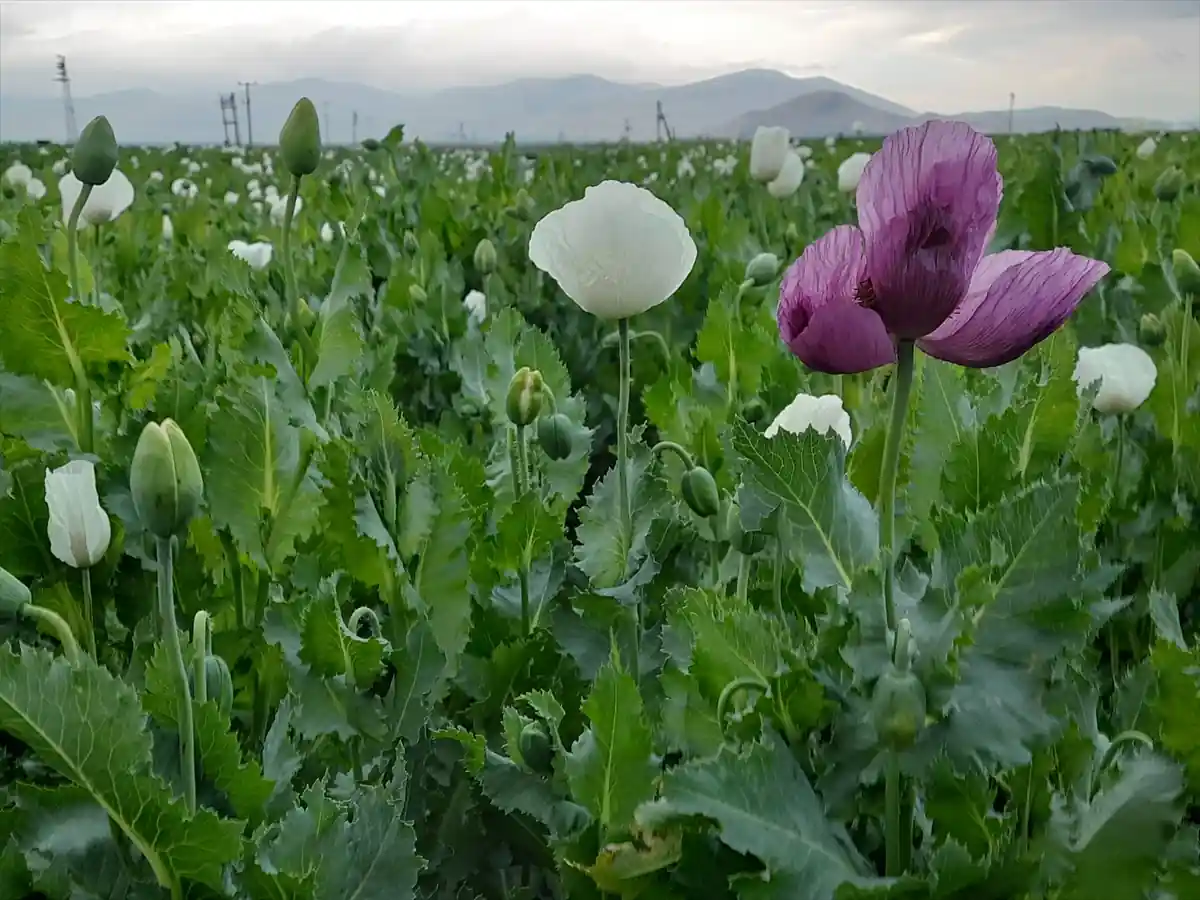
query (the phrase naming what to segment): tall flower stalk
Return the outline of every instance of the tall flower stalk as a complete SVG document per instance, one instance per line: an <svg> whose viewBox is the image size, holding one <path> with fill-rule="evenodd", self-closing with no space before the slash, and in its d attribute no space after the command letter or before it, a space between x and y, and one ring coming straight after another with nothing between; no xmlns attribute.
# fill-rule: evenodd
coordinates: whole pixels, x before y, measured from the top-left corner
<svg viewBox="0 0 1200 900"><path fill-rule="evenodd" d="M898 348L898 360L893 379L891 415L883 455L880 485L880 558L885 620L888 631L894 633L897 625L894 592L895 568L895 492L903 435L914 372L914 345L912 341L901 341Z"/></svg>

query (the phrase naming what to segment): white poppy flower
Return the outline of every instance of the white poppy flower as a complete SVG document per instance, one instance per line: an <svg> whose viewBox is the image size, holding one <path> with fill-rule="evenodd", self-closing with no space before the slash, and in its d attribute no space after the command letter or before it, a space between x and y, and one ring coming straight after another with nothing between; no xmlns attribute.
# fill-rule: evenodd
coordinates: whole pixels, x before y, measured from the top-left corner
<svg viewBox="0 0 1200 900"><path fill-rule="evenodd" d="M86 460L75 460L45 474L45 497L49 513L48 530L52 553L61 561L76 568L88 568L96 564L106 553L111 537L111 525L107 514L100 504L96 485L94 464Z"/></svg>
<svg viewBox="0 0 1200 900"><path fill-rule="evenodd" d="M249 243L239 240L231 240L227 246L229 251L237 258L248 264L252 269L259 270L264 269L271 263L273 248L269 242L261 242Z"/></svg>
<svg viewBox="0 0 1200 900"><path fill-rule="evenodd" d="M830 394L819 396L800 393L780 412L764 432L764 437L773 438L782 430L797 436L810 428L820 434L836 433L842 440L845 446L849 447L852 441L851 421L838 395Z"/></svg>
<svg viewBox="0 0 1200 900"><path fill-rule="evenodd" d="M1157 146L1156 141L1151 137L1147 137L1137 148L1135 152L1138 158L1143 160L1150 159L1155 153Z"/></svg>
<svg viewBox="0 0 1200 900"><path fill-rule="evenodd" d="M750 155L750 174L753 179L764 182L772 181L779 175L785 163L789 148L790 133L787 128L759 126L753 136Z"/></svg>
<svg viewBox="0 0 1200 900"><path fill-rule="evenodd" d="M69 165L68 159L64 158L60 158L53 163L52 167L52 171L55 175L60 176L66 173Z"/></svg>
<svg viewBox="0 0 1200 900"><path fill-rule="evenodd" d="M269 215L272 222L277 225L281 225L286 213L287 201L287 197L276 196L274 199L268 199L269 207ZM293 216L293 222L295 222L295 216L299 214L303 207L303 199L297 196L295 204Z"/></svg>
<svg viewBox="0 0 1200 900"><path fill-rule="evenodd" d="M20 162L16 162L7 168L3 175L3 181L14 186L25 187L33 178L33 172L29 167Z"/></svg>
<svg viewBox="0 0 1200 900"><path fill-rule="evenodd" d="M802 160L806 160L812 157L813 153L812 147L806 144L802 144L797 147L795 152Z"/></svg>
<svg viewBox="0 0 1200 900"><path fill-rule="evenodd" d="M789 152L786 157L784 164L776 178L767 184L768 193L774 198L783 199L792 196L802 183L805 172L804 160L797 153Z"/></svg>
<svg viewBox="0 0 1200 900"><path fill-rule="evenodd" d="M176 178L171 185L171 191L175 196L188 199L193 199L198 195L199 189L194 183L184 178Z"/></svg>
<svg viewBox="0 0 1200 900"><path fill-rule="evenodd" d="M688 157L682 157L677 164L677 178L681 179L691 177L695 175L695 169L693 164Z"/></svg>
<svg viewBox="0 0 1200 900"><path fill-rule="evenodd" d="M233 206L238 204L240 197L238 193L230 191L227 191L224 196L224 202L226 205Z"/></svg>
<svg viewBox="0 0 1200 900"><path fill-rule="evenodd" d="M118 169L114 169L107 181L102 185L93 187L81 211L77 227L101 224L113 221L134 202L134 189L128 178ZM73 173L67 173L59 182L59 189L63 207L63 222L67 221L83 186Z"/></svg>
<svg viewBox="0 0 1200 900"><path fill-rule="evenodd" d="M332 243L334 236L334 231L331 225L327 222L322 224L319 233L320 239L325 243Z"/></svg>
<svg viewBox="0 0 1200 900"><path fill-rule="evenodd" d="M160 182L164 181L164 176L162 172L157 170L149 172L148 180L156 182Z"/></svg>
<svg viewBox="0 0 1200 900"><path fill-rule="evenodd" d="M374 188L375 192L380 198L384 198L386 195L386 190L384 185L376 185Z"/></svg>
<svg viewBox="0 0 1200 900"><path fill-rule="evenodd" d="M683 219L671 207L649 191L632 184L610 180L587 188L582 199L572 201L542 218L533 229L528 251L532 263L555 279L565 294L584 310L604 319L629 318L667 300L679 287L695 265L697 249Z"/></svg>
<svg viewBox="0 0 1200 900"><path fill-rule="evenodd" d="M462 301L467 311L469 322L476 325L482 324L487 316L487 302L486 297L481 291L475 290L471 290Z"/></svg>
<svg viewBox="0 0 1200 900"><path fill-rule="evenodd" d="M29 198L36 201L44 198L47 192L45 184L39 179L35 177L29 180L25 187L26 193Z"/></svg>
<svg viewBox="0 0 1200 900"><path fill-rule="evenodd" d="M827 150L833 150L836 146L836 138L833 136L827 136L825 139L825 146Z"/></svg>
<svg viewBox="0 0 1200 900"><path fill-rule="evenodd" d="M163 240L169 242L173 240L174 233L173 224L168 214L164 213L162 221L162 234Z"/></svg>
<svg viewBox="0 0 1200 900"><path fill-rule="evenodd" d="M1093 402L1094 409L1104 414L1130 412L1139 407L1149 396L1156 382L1157 370L1152 358L1136 345L1120 343L1090 348L1080 348L1073 376L1080 394L1089 386L1099 382L1099 388Z"/></svg>
<svg viewBox="0 0 1200 900"><path fill-rule="evenodd" d="M867 164L871 158L871 154L863 152L858 152L853 154L841 163L838 169L838 190L846 193L854 192L857 188Z"/></svg>

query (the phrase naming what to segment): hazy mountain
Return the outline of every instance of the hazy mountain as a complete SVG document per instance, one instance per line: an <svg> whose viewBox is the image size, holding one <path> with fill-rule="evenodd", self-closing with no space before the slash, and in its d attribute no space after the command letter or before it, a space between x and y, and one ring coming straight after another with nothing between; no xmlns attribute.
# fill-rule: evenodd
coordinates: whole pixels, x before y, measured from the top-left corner
<svg viewBox="0 0 1200 900"><path fill-rule="evenodd" d="M825 77L795 78L773 70L752 69L680 86L617 83L591 75L521 80L493 86L453 88L424 94L398 92L356 84L313 79L255 85L250 92L255 143L273 143L296 98L309 95L320 112L325 139L332 144L385 134L394 124L405 123L407 135L434 143L499 141L511 130L522 142L573 141L649 140L656 136L656 107L661 102L670 127L678 137L750 135L758 124L786 124L797 136L812 137L849 132L854 122L861 122L868 133L884 133L913 120L928 117L885 99ZM218 96L206 93L168 95L141 88L75 99L76 121L81 125L97 114L106 114L123 144L220 143L224 137ZM0 141L61 140L64 134L64 114L58 97L27 97L0 94ZM1113 127L1121 122L1100 112L1048 108L1016 111L1016 130L1044 131L1058 123L1067 128ZM970 113L954 116L989 131L1007 131L1008 111ZM245 94L237 90L240 137L246 140Z"/></svg>

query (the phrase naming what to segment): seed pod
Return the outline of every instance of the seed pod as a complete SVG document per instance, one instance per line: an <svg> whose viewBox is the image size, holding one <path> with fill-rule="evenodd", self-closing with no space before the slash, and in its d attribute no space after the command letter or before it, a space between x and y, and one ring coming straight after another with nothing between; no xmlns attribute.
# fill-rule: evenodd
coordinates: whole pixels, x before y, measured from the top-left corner
<svg viewBox="0 0 1200 900"><path fill-rule="evenodd" d="M715 480L709 471L701 466L696 466L684 473L681 483L681 491L685 501L691 510L698 515L705 518L717 515L720 510L720 496Z"/></svg>
<svg viewBox="0 0 1200 900"><path fill-rule="evenodd" d="M745 531L740 520L740 510L737 504L732 502L727 506L725 533L730 543L739 553L749 556L760 552L766 545L767 536L762 531Z"/></svg>
<svg viewBox="0 0 1200 900"><path fill-rule="evenodd" d="M137 445L131 466L130 485L134 505L140 519L149 532L159 538L167 538L185 531L188 524L197 511L203 494L203 479L195 454L185 435L171 419L165 419L162 424L150 423L145 427Z"/></svg>
<svg viewBox="0 0 1200 900"><path fill-rule="evenodd" d="M489 239L485 238L480 240L476 246L473 256L474 267L482 274L488 274L494 271L497 265L497 253L494 245Z"/></svg>
<svg viewBox="0 0 1200 900"><path fill-rule="evenodd" d="M524 427L532 424L540 413L543 402L543 381L541 373L528 367L522 367L514 375L510 382L506 400L506 412L509 419L513 424Z"/></svg>
<svg viewBox="0 0 1200 900"><path fill-rule="evenodd" d="M1200 295L1200 267L1187 251L1177 248L1172 252L1173 269L1177 285L1182 293Z"/></svg>
<svg viewBox="0 0 1200 900"><path fill-rule="evenodd" d="M550 737L545 725L539 721L528 723L522 730L519 740L519 748L521 756L528 767L535 772L542 774L547 774L552 771L554 750Z"/></svg>
<svg viewBox="0 0 1200 900"><path fill-rule="evenodd" d="M110 177L117 163L118 151L116 139L110 124L104 115L95 118L83 129L72 153L72 172L81 183L96 186L103 185Z"/></svg>
<svg viewBox="0 0 1200 900"><path fill-rule="evenodd" d="M748 264L745 270L745 279L753 282L755 286L761 287L770 284L778 274L779 261L774 253L764 252L755 256Z"/></svg>
<svg viewBox="0 0 1200 900"><path fill-rule="evenodd" d="M924 728L927 710L926 694L923 685L912 671L903 672L890 663L876 684L871 701L872 720L878 735L883 744L894 749L903 749L911 746Z"/></svg>
<svg viewBox="0 0 1200 900"><path fill-rule="evenodd" d="M23 608L31 602L31 593L26 585L6 570L0 567L0 617L17 617Z"/></svg>
<svg viewBox="0 0 1200 900"><path fill-rule="evenodd" d="M572 451L572 424L569 418L563 413L556 413L546 417L539 418L537 425L537 439L539 444L550 459L557 460L563 460L569 457Z"/></svg>
<svg viewBox="0 0 1200 900"><path fill-rule="evenodd" d="M1166 337L1166 330L1164 325L1157 315L1150 313L1146 313L1140 318L1138 333L1140 343L1145 346L1153 347L1162 345Z"/></svg>
<svg viewBox="0 0 1200 900"><path fill-rule="evenodd" d="M285 167L293 176L300 177L312 174L318 166L321 155L321 143L319 121L314 105L307 97L302 97L293 108L280 133L279 142L281 157Z"/></svg>
<svg viewBox="0 0 1200 900"><path fill-rule="evenodd" d="M223 715L228 716L232 712L233 694L233 685L230 671L224 659L220 656L210 655L205 658L205 678L207 695L210 701L215 702Z"/></svg>
<svg viewBox="0 0 1200 900"><path fill-rule="evenodd" d="M1172 165L1163 171L1154 182L1153 192L1157 200L1164 202L1172 202L1177 198L1186 183L1186 175L1179 167Z"/></svg>

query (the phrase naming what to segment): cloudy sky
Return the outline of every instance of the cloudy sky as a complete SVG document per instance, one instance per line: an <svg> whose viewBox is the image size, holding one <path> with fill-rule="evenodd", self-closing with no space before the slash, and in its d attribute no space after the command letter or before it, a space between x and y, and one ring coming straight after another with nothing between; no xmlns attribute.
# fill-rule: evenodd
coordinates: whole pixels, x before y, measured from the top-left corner
<svg viewBox="0 0 1200 900"><path fill-rule="evenodd" d="M4 2L0 2L0 93L50 96L55 54L67 55L77 97L126 88L199 91L232 89L238 80L281 81L309 77L358 82L400 92L420 92L451 85L496 83L518 77L590 73L617 80L681 83L750 67L771 67L797 75L824 74L914 108L945 113L1006 107L1012 90L1020 107L1051 105L1093 108L1119 115L1175 119L1200 118L1200 0L724 0L718 3L683 0L514 0L369 2L301 0L146 2Z"/></svg>

